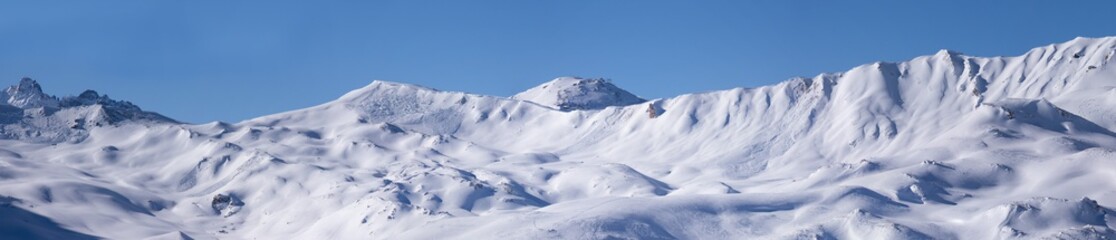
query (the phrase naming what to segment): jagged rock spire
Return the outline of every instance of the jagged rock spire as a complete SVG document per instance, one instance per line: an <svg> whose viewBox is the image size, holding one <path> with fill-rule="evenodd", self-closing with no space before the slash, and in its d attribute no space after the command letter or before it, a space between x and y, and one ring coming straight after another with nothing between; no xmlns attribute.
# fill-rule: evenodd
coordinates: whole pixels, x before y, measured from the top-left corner
<svg viewBox="0 0 1116 240"><path fill-rule="evenodd" d="M20 108L56 107L58 107L58 99L53 96L48 95L44 93L39 83L31 78L23 77L17 85L10 86L4 91L7 104Z"/></svg>

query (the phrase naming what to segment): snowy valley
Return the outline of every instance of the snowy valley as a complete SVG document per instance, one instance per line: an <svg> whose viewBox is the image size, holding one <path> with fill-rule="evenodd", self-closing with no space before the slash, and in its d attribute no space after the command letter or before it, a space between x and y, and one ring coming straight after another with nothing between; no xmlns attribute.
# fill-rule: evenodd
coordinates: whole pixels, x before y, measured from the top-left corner
<svg viewBox="0 0 1116 240"><path fill-rule="evenodd" d="M806 239L1116 239L1116 42L1116 38L1082 38L1033 49L1017 57L977 57L946 50L907 61L868 63L843 72L791 79L774 85L691 94L659 99L643 99L606 80L562 77L510 97L484 96L379 80L322 105L231 123L186 124L89 90L71 98L47 95L35 80L24 79L0 95L0 236L36 239Z"/></svg>

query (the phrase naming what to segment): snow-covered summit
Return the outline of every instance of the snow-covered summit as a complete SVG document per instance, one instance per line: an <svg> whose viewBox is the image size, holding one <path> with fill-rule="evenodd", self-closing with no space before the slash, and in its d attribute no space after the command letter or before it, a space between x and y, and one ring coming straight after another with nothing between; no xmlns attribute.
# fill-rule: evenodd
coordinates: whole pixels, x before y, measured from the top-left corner
<svg viewBox="0 0 1116 240"><path fill-rule="evenodd" d="M561 77L512 96L512 99L525 100L552 107L565 111L599 109L611 106L627 106L647 101L616 86L606 79L594 78Z"/></svg>
<svg viewBox="0 0 1116 240"><path fill-rule="evenodd" d="M86 130L92 127L111 125L127 121L138 121L156 123L177 123L176 121L156 113L146 111L127 101L113 100L106 95L102 95L92 90L87 90L77 96L58 97L44 93L40 84L31 78L22 78L18 84L8 87L0 95L6 101L0 104L0 139L20 139L49 142L69 141L83 139L87 134Z"/></svg>
<svg viewBox="0 0 1116 240"><path fill-rule="evenodd" d="M110 99L108 95L102 95L93 90L86 90L77 96L69 96L60 98L58 107L63 108L75 108L95 106L100 108L104 113L105 120L112 123L130 120L140 120L160 122L175 122L175 120L168 118L157 113L145 111L139 107L128 101Z"/></svg>
<svg viewBox="0 0 1116 240"><path fill-rule="evenodd" d="M373 80L371 83L363 87L350 91L339 98L339 101L359 101L359 99L370 98L374 98L386 94L390 94L400 92L413 92L417 91L436 92L440 90L412 84L379 80Z"/></svg>
<svg viewBox="0 0 1116 240"><path fill-rule="evenodd" d="M0 98L7 100L3 104L22 109L47 108L67 108L97 105L102 105L121 110L142 112L142 109L128 101L124 101L111 99L108 95L102 95L93 90L86 90L76 96L57 97L44 92L41 85L37 81L30 78L23 77L18 84L7 87L3 92L0 92Z"/></svg>
<svg viewBox="0 0 1116 240"><path fill-rule="evenodd" d="M58 107L59 102L57 98L44 93L39 83L33 79L24 77L18 84L6 88L0 97L6 100L6 104L19 108L54 107Z"/></svg>

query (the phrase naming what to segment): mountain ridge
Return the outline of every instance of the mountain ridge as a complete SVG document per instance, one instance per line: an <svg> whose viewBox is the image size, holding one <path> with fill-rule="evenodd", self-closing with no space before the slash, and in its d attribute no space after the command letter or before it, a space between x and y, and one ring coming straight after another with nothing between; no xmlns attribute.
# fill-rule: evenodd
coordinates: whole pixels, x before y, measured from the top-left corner
<svg viewBox="0 0 1116 240"><path fill-rule="evenodd" d="M33 141L59 143L57 142L76 141L88 137L88 128L120 124L124 122L131 122L157 124L177 124L177 121L156 113L145 111L130 102L114 100L105 95L101 95L93 90L87 90L76 96L58 97L44 93L41 86L36 80L24 77L18 84L8 87L0 96L7 101L0 103L0 139L21 139Z"/></svg>
<svg viewBox="0 0 1116 240"><path fill-rule="evenodd" d="M378 80L322 105L254 118L233 124L117 124L87 127L85 137L50 143L0 138L0 198L6 205L55 222L59 229L104 238L336 238L355 239L504 238L527 239L549 238L716 239L761 238L794 239L1003 239L1057 237L1077 239L1115 237L1116 185L1109 181L1116 168L1116 109L1116 70L1109 65L1116 50L1116 38L1081 38L1037 48L1017 57L973 57L946 50L900 62L874 62L840 72L793 78L772 85L705 92L585 109L562 109L558 104L448 91ZM662 112L648 117L648 105ZM72 211L95 206L99 211Z"/></svg>

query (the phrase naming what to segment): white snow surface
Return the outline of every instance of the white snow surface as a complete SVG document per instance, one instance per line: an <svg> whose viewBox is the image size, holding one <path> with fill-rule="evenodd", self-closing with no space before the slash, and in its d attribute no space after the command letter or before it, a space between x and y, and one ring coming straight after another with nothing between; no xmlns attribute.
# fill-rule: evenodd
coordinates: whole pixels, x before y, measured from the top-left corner
<svg viewBox="0 0 1116 240"><path fill-rule="evenodd" d="M555 108L565 111L599 109L614 106L627 106L647 101L612 84L610 80L597 78L561 77L510 97L514 99L528 101Z"/></svg>
<svg viewBox="0 0 1116 240"><path fill-rule="evenodd" d="M85 101L75 107L9 91L2 124L6 131L0 145L0 237L58 239L672 239L1095 239L1116 237L1116 133L1116 38L1082 38L1034 49L1015 57L972 57L948 50L898 63L880 62L859 66L845 72L791 79L771 86L734 89L649 100L659 114L650 118L643 100L604 81L564 77L509 98L437 90L408 84L379 81L318 106L256 118L238 123L183 124L142 114L138 109L113 107L110 101ZM78 119L114 119L75 128L59 128L43 118L67 121ZM113 118L94 118L105 109L131 109Z"/></svg>

